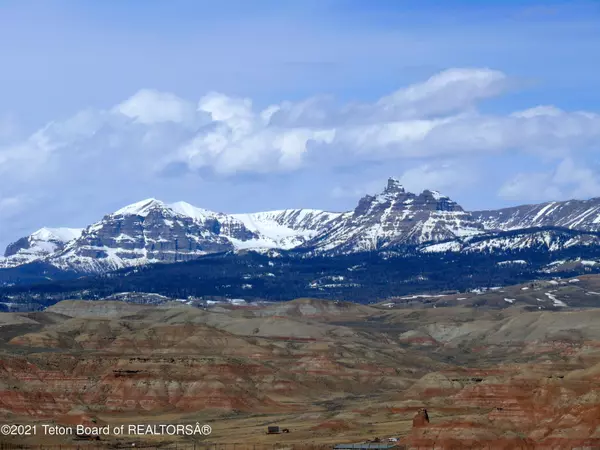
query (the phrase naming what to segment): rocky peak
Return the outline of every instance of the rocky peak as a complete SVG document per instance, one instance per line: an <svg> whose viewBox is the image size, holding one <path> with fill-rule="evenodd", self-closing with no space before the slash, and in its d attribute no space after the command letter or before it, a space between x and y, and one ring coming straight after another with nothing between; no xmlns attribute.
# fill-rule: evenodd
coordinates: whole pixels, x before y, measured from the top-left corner
<svg viewBox="0 0 600 450"><path fill-rule="evenodd" d="M406 244L412 245L416 244L453 239L459 236L478 234L483 232L483 227L479 224L455 202L436 191L426 190L417 195L406 191L397 179L390 178L384 190L375 196L367 195L361 199L352 214L340 216L333 224L308 243L311 247L337 252L347 252L371 250Z"/></svg>
<svg viewBox="0 0 600 450"><path fill-rule="evenodd" d="M82 229L66 228L48 228L44 227L36 231L30 235L19 239L13 243L9 244L5 251L4 256L8 257L22 253L28 253L32 255L36 254L41 255L48 254L59 249L63 248L66 243L80 236L82 232Z"/></svg>
<svg viewBox="0 0 600 450"><path fill-rule="evenodd" d="M149 199L122 208L114 213L106 215L103 219L88 227L80 237L65 247L64 251L56 254L49 260L57 267L94 272L100 272L135 265L157 262L173 262L190 260L207 253L229 251L233 249L231 242L221 235L221 227L217 218L210 218L202 222L176 212L162 202L154 199Z"/></svg>
<svg viewBox="0 0 600 450"><path fill-rule="evenodd" d="M367 195L360 199L354 211L354 216L361 216L367 214L372 204L376 198L375 196Z"/></svg>
<svg viewBox="0 0 600 450"><path fill-rule="evenodd" d="M405 192L405 190L399 179L391 177L388 180L387 185L384 192L388 192L403 193Z"/></svg>
<svg viewBox="0 0 600 450"><path fill-rule="evenodd" d="M397 212L410 210L413 213L420 211L435 212L433 211L448 212L464 212L463 208L448 197L435 190L425 190L418 195L411 192L407 192L398 179L390 178L383 192L374 196L367 195L361 199L354 211L354 216L369 215L377 214L377 211Z"/></svg>
<svg viewBox="0 0 600 450"><path fill-rule="evenodd" d="M28 236L21 238L14 242L8 245L4 253L5 260L0 261L0 267L9 267L24 264L62 250L68 242L78 238L82 234L82 229L68 228L47 228L45 227L40 229Z"/></svg>
<svg viewBox="0 0 600 450"><path fill-rule="evenodd" d="M380 193L376 195L367 195L360 199L358 204L354 211L354 216L372 215L378 210L390 208L395 209L404 209L404 207L412 202L416 195L410 192L406 192L405 188L401 185L399 180L395 178L389 178L385 189Z"/></svg>
<svg viewBox="0 0 600 450"><path fill-rule="evenodd" d="M416 197L415 206L428 210L441 211L462 212L463 208L446 196L437 191L425 190Z"/></svg>

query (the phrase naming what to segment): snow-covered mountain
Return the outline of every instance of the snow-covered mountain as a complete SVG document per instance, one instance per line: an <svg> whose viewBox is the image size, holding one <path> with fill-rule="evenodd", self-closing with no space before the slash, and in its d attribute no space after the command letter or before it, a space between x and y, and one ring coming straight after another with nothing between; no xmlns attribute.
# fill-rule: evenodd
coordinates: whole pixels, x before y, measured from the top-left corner
<svg viewBox="0 0 600 450"><path fill-rule="evenodd" d="M374 196L367 195L360 200L354 211L346 213L335 219L329 228L324 230L306 244L315 248L318 253L342 253L375 250L406 244L412 245L430 241L441 241L457 237L462 237L485 233L484 227L476 221L455 202L436 191L425 190L418 195L406 191L397 179L390 178L384 192Z"/></svg>
<svg viewBox="0 0 600 450"><path fill-rule="evenodd" d="M600 246L600 234L596 233L560 228L526 228L504 232L488 233L463 239L456 239L430 244L423 245L419 250L425 253L461 252L465 253L484 252L500 252L526 250L537 250L545 252L555 252L573 247L590 246Z"/></svg>
<svg viewBox="0 0 600 450"><path fill-rule="evenodd" d="M0 268L4 268L13 267L31 262L55 253L63 249L68 242L79 237L83 230L76 228L41 228L30 235L22 238L11 244L5 250L4 257L0 257Z"/></svg>
<svg viewBox="0 0 600 450"><path fill-rule="evenodd" d="M539 204L518 206L496 210L480 211L472 212L473 217L487 229L494 230L509 230L536 227L551 226L590 231L600 231L600 197L587 200L573 200L558 202L550 202Z"/></svg>
<svg viewBox="0 0 600 450"><path fill-rule="evenodd" d="M287 249L300 245L315 235L326 223L339 215L315 210L290 210L251 214L228 215L199 208L184 202L167 204L155 199L148 199L120 209L85 229L79 237L71 241L60 251L46 258L46 261L60 268L89 272L100 272L138 265L160 262L168 263L190 260L205 254L246 249L269 249L276 248Z"/></svg>
<svg viewBox="0 0 600 450"><path fill-rule="evenodd" d="M288 209L246 214L235 214L229 217L244 224L247 229L251 230L262 238L258 241L250 241L246 243L234 242L237 248L249 248L253 247L291 249L304 244L330 225L336 219L344 214L310 209Z"/></svg>
<svg viewBox="0 0 600 450"><path fill-rule="evenodd" d="M419 194L407 192L397 179L390 178L382 193L364 196L353 211L338 213L309 209L292 209L243 214L228 214L210 211L182 202L167 204L155 199L149 199L129 205L110 214L84 229L42 229L8 246L4 258L0 258L0 268L13 267L33 261L43 261L59 268L87 272L103 272L121 268L157 262L167 263L190 260L208 253L238 251L249 249L264 251L271 249L305 249L310 254L331 255L414 246L425 252L456 251L499 251L535 248L551 251L575 245L599 245L600 239L593 233L600 230L600 199L582 201L576 200L522 206L493 211L468 212L448 197L436 191L426 190Z"/></svg>

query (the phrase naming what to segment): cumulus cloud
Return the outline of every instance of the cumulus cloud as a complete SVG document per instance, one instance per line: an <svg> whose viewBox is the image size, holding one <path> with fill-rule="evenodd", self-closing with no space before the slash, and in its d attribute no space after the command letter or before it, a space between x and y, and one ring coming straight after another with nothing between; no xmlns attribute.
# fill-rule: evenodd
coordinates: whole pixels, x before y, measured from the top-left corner
<svg viewBox="0 0 600 450"><path fill-rule="evenodd" d="M185 163L192 169L211 168L220 173L232 173L240 171L271 172L298 169L311 160L334 165L354 160L378 160L460 155L478 153L496 153L508 150L543 153L547 156L563 156L575 149L587 149L600 141L600 115L586 112L567 112L551 106L536 107L506 116L484 115L473 108L478 101L499 94L510 86L508 78L500 72L484 69L452 69L433 76L429 80L397 91L370 104L336 105L330 97L318 97L295 103L287 102L255 111L250 99L237 99L213 92L200 101L199 110L209 113L212 123L170 156L170 160Z"/></svg>
<svg viewBox="0 0 600 450"><path fill-rule="evenodd" d="M304 127L279 128L269 126L271 107L257 114L252 110L252 103L250 99L233 98L217 93L210 93L199 101L198 110L208 114L212 120L211 124L203 129L190 141L182 145L174 155L165 159L166 163L183 162L192 169L211 168L216 172L225 174L240 171L249 171L262 173L280 170L291 170L299 168L303 162L303 156L307 150L309 142L322 143L331 143L335 134L335 130L315 129Z"/></svg>
<svg viewBox="0 0 600 450"><path fill-rule="evenodd" d="M23 142L0 150L0 171L28 165L26 172L55 168L61 158L84 159L84 153L103 151L108 165L110 158L133 158L140 164L152 160L150 170L156 173L172 165L187 167L189 171L207 170L224 175L242 172L266 173L296 170L316 161L333 166L351 161L450 156L501 152L510 149L563 157L575 150L587 149L600 142L600 115L588 112L565 112L553 106L537 106L505 116L482 114L475 109L477 102L501 93L510 86L510 80L503 72L487 69L450 69L435 75L425 81L398 90L371 103L338 105L329 97L317 97L297 102L285 102L257 110L250 99L233 97L213 92L206 95L195 105L172 94L145 89L107 111L83 111L66 120L52 122Z"/></svg>
<svg viewBox="0 0 600 450"><path fill-rule="evenodd" d="M511 85L509 78L501 72L488 69L449 69L432 76L428 80L402 88L371 103L353 103L345 105L336 105L333 98L329 96L314 97L296 103L286 102L269 107L271 125L290 127L297 126L350 128L373 125L389 124L393 126L421 119L430 119L472 109L478 101L495 96L508 89Z"/></svg>
<svg viewBox="0 0 600 450"><path fill-rule="evenodd" d="M453 113L475 105L476 101L497 95L509 87L510 83L507 76L499 71L487 69L449 69L433 76L424 82L401 89L388 96L381 98L376 105L392 117L399 118L424 117L434 115Z"/></svg>
<svg viewBox="0 0 600 450"><path fill-rule="evenodd" d="M565 158L551 171L527 173L520 173L505 183L498 192L500 196L509 200L528 201L542 201L550 199L558 200L574 198L586 198L600 196L600 174L596 171L589 167L584 167L576 163L570 158Z"/></svg>
<svg viewBox="0 0 600 450"><path fill-rule="evenodd" d="M150 89L144 89L139 91L131 97L113 108L113 112L121 114L143 124L150 125L166 122L178 123L184 125L191 125L196 122L198 114L193 102L186 101L170 93L165 93Z"/></svg>

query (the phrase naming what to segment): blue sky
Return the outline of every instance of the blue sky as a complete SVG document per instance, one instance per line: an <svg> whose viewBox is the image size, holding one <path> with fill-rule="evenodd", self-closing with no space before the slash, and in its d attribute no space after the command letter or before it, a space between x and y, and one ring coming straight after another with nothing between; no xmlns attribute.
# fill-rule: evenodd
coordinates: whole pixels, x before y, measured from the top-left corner
<svg viewBox="0 0 600 450"><path fill-rule="evenodd" d="M439 189L470 209L600 195L600 75L600 2L326 0L278 1L134 1L0 0L0 246L44 226L83 226L124 205L150 196L169 201L183 200L210 209L232 212L298 207L344 210L352 208L362 195L379 191L388 176L400 177L409 190Z"/></svg>

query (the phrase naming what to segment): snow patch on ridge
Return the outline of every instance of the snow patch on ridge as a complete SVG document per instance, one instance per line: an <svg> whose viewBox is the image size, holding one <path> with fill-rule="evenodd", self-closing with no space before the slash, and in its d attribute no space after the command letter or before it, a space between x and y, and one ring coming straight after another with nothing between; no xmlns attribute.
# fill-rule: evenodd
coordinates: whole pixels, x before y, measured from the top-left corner
<svg viewBox="0 0 600 450"><path fill-rule="evenodd" d="M164 208L165 204L161 201L153 198L149 198L126 206L118 210L111 215L115 216L120 215L136 215L144 217L147 216L150 211L155 208Z"/></svg>

